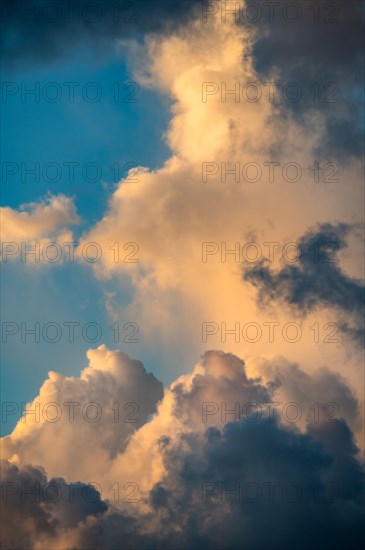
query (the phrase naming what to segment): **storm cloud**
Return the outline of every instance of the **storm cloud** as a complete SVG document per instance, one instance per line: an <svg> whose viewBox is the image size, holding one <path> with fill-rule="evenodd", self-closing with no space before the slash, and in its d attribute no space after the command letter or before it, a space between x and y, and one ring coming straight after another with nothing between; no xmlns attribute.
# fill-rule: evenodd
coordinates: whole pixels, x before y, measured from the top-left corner
<svg viewBox="0 0 365 550"><path fill-rule="evenodd" d="M3 63L10 68L21 66L24 62L34 64L49 64L58 60L72 56L76 46L85 47L97 55L110 51L115 40L149 32L156 32L169 28L174 21L185 22L191 14L191 8L198 2L187 2L183 0L157 0L153 2L153 8L147 0L114 0L110 1L97 0L90 2L86 0L55 0L51 2L47 0L5 0L2 5Z"/></svg>
<svg viewBox="0 0 365 550"><path fill-rule="evenodd" d="M279 270L275 271L270 268L268 260L264 259L249 267L245 267L243 273L243 279L256 287L258 305L264 306L274 302L287 305L296 309L304 314L321 307L334 308L341 316L341 324L343 329L349 332L360 346L364 341L363 317L364 313L364 287L361 281L350 276L342 270L336 254L347 246L346 238L352 228L345 224L322 224L317 227L306 232L298 241L299 258L296 263L282 266Z"/></svg>
<svg viewBox="0 0 365 550"><path fill-rule="evenodd" d="M122 543L124 548L188 548L237 549L243 546L249 550L268 549L312 548L358 549L364 533L363 512L364 472L351 430L343 414L331 419L308 417L304 429L299 430L296 424L271 415L258 418L255 414L232 418L233 403L271 402L273 386L246 375L244 362L231 354L210 350L190 375L184 375L168 388L155 416L135 433L128 446L107 468L111 481L124 483L123 474L133 473L139 484L138 498L128 503L107 493L105 483L99 492L91 485L97 478L71 484L59 478L47 479L46 473L38 467L4 461L2 472L6 528L2 535L5 548L88 548L118 549ZM323 387L348 402L351 391L342 380L329 373L322 373L321 398L327 399ZM26 443L10 461L23 461L26 454ZM78 453L84 451L84 460L92 462L95 456L88 449L79 446ZM209 421L204 422L203 408L206 403L217 405L221 410L207 408ZM297 367L290 375L300 386L303 373ZM98 431L89 432L90 441L97 445ZM69 454L71 442L65 441L64 452ZM37 501L34 494L36 483L41 496ZM307 379L307 383L317 384L318 379ZM99 463L100 472L105 471L105 464ZM63 459L59 456L59 469Z"/></svg>

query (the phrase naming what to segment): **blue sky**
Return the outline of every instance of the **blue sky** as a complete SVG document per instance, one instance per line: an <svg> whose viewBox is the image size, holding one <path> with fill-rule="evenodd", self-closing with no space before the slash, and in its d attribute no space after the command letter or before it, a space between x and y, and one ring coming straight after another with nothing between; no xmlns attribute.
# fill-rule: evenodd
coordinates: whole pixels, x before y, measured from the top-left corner
<svg viewBox="0 0 365 550"><path fill-rule="evenodd" d="M3 96L2 114L3 120L3 132L8 138L2 142L2 162L26 163L30 168L37 161L42 167L51 161L61 165L62 173L61 181L35 183L33 176L28 176L25 183L18 182L17 176L8 176L8 181L3 186L3 204L14 207L37 199L48 192L70 194L76 197L76 204L87 225L98 219L105 208L105 203L108 193L100 180L92 182L95 173L91 170L84 182L82 178L82 168L89 163L94 162L100 165L103 181L111 187L115 184L115 164L119 165L121 178L125 167L129 163L135 163L153 168L158 167L167 155L167 148L161 136L168 122L168 100L155 92L140 88L135 94L136 103L128 103L128 91L122 87L134 80L128 73L122 58L117 56L105 58L105 63L96 64L84 59L85 55L73 56L71 63L59 62L49 67L35 66L31 71L3 74L2 83L16 82L19 91L15 94ZM43 99L43 93L50 96L56 88L46 87L51 82L57 83L57 89L62 91L62 96L58 102L49 102ZM40 102L36 103L34 96L28 95L23 102L22 90L34 88L35 83L39 83L41 94ZM96 102L88 102L82 95L88 91L91 99L95 89L90 83L97 83L102 98ZM68 169L63 162L80 162L80 167L75 166L75 183L69 182ZM74 102L69 101L66 83L79 83L75 90ZM118 86L120 93L119 101L115 102ZM54 177L50 169L50 178Z"/></svg>
<svg viewBox="0 0 365 550"><path fill-rule="evenodd" d="M103 216L110 194L132 163L155 168L162 164L169 151L162 137L169 120L169 99L153 91L133 88L123 89L133 80L119 54L95 61L82 51L73 52L71 60L59 61L49 66L38 65L2 74L2 84L15 83L18 91L13 95L3 95L1 155L3 168L2 205L17 208L22 204L36 201L50 193L57 194L62 193L73 197L82 223L74 229L76 238ZM4 321L25 322L30 327L39 322L43 325L50 321L60 323L71 321L80 322L80 327L91 321L98 323L103 330L103 337L96 345L104 343L112 348L117 347L113 340L113 332L107 328L112 324L105 311L105 296L88 266L77 264L49 266L44 270L34 270L31 266L3 264L2 293L2 317ZM23 344L18 337L10 338L3 344L2 363L2 384L3 400L20 402L32 400L49 370L56 370L75 376L87 362L85 351L94 345L77 336L73 345L62 338L58 343L36 342L30 335ZM33 169L37 161L41 171L50 163L58 163L58 173L49 167L49 178L37 180L23 169ZM15 415L2 425L3 435L12 430L19 416ZM40 101L30 94L23 97L23 90L35 89L35 83L39 83ZM82 91L92 99L95 89L101 90L100 102L88 102L83 98ZM44 95L51 97L55 90L63 90L60 100L52 103L44 100ZM67 82L80 83L75 89L74 102L70 102ZM6 163L14 163L17 174L4 174ZM135 90L136 103L127 102L129 92ZM70 162L76 162L73 181L68 167ZM137 344L130 343L126 348L133 356ZM96 172L90 163L95 163L100 167L101 179ZM119 301L128 300L126 288L126 297L119 295ZM56 87L47 87L50 82L56 83ZM119 102L115 100L119 89ZM158 361L153 367L158 370Z"/></svg>

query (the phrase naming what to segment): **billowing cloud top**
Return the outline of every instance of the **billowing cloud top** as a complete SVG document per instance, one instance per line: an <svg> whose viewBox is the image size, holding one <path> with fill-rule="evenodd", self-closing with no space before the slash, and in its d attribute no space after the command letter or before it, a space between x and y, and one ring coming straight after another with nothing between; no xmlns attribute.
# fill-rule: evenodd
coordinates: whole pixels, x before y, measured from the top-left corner
<svg viewBox="0 0 365 550"><path fill-rule="evenodd" d="M233 355L217 351L207 352L191 374L182 376L167 389L155 415L146 423L146 412L152 411L161 394L159 384L142 366L121 353L100 348L89 353L90 366L82 372L80 379L71 379L52 373L12 435L2 443L7 457L2 472L3 497L13 511L8 517L4 538L5 548L58 548L62 546L115 548L124 539L126 548L175 545L179 548L196 548L203 543L211 548L234 548L244 536L248 548L276 547L291 548L295 543L304 549L311 541L315 548L323 548L324 539L337 549L346 544L355 549L362 532L364 474L346 417L353 423L357 405L345 381L324 370L317 379L312 379L297 367L276 366L267 382L247 377L243 361ZM149 398L151 403L140 405L140 422L128 430L122 417L117 424L105 419L111 399L127 399ZM336 415L322 411L318 417L303 391L303 381L307 388L325 388L327 399L338 399ZM275 399L279 379L293 397L289 407ZM73 419L66 415L62 404L79 401ZM34 421L28 414L39 402L41 419ZM54 417L55 402L64 415L56 423ZM295 420L299 410L305 418L301 428ZM43 465L51 480L38 468L28 463ZM86 396L95 406L84 409ZM15 527L20 515L23 521L20 532ZM95 402L100 406L101 416L96 419ZM56 479L55 472L62 472L63 479ZM69 506L70 493L74 498ZM26 495L20 506L21 495Z"/></svg>

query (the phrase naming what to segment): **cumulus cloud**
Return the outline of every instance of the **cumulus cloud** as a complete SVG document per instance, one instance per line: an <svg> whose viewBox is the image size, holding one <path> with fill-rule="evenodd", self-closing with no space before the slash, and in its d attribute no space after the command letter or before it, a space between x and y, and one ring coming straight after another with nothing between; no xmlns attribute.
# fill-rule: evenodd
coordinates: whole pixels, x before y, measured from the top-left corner
<svg viewBox="0 0 365 550"><path fill-rule="evenodd" d="M299 431L297 425L267 413L259 418L251 412L241 413L246 403L271 403L273 385L277 384L277 370L271 381L248 377L242 360L231 354L211 350L191 373L181 377L167 389L154 417L134 432L127 445L114 459L113 464L98 461L99 431L88 432L95 450L78 441L74 480L83 472L82 483L74 484L79 498L67 509L64 501L34 505L31 500L19 507L20 492L8 497L17 503L17 518L32 518L18 535L28 541L24 547L41 548L42 541L58 540L51 548L69 547L114 549L124 540L125 548L156 547L198 548L203 544L209 548L238 548L244 539L247 548L292 548L294 543L305 549L310 542L313 547L358 548L362 535L364 472L345 416L353 417L356 405L344 381L327 372L312 380L298 369L283 372L282 383L299 400L299 392L291 391L302 384L304 378L307 389L318 385L318 392L326 391L331 398L343 398L349 407L333 421L309 416ZM27 430L31 432L34 427L26 425L21 436L25 444L19 448L18 465L7 463L3 481L15 483L28 478L41 481L42 487L48 483L45 474L38 468L21 464L27 455ZM75 440L68 439L53 425L54 436L48 435L48 447L54 446L56 437L62 438L64 454L72 451ZM56 452L58 463L33 452L32 460L40 458L46 463L45 470L62 470L64 455ZM125 499L122 489L129 478L139 482L134 501ZM91 488L93 505L82 500L86 485L98 480L101 495ZM99 478L88 479L87 461L99 465ZM235 400L239 402L241 414L233 413ZM70 493L69 481L57 480ZM120 484L121 491L116 499L115 483ZM15 492L15 485L7 485L6 492ZM15 521L10 504L9 524ZM103 380L97 379L93 384L103 386ZM306 405L306 395L301 404ZM80 464L81 454L85 460Z"/></svg>
<svg viewBox="0 0 365 550"><path fill-rule="evenodd" d="M2 207L1 213L4 226L2 234L4 240L15 241L25 240L30 241L41 238L70 224L75 224L79 221L73 201L70 198L63 195L51 196L40 202L23 205L17 210L7 207Z"/></svg>
<svg viewBox="0 0 365 550"><path fill-rule="evenodd" d="M261 81L253 53L258 36L254 28L234 23L232 16L224 24L218 14L204 22L199 18L173 32L146 36L145 45L130 43L131 66L136 80L169 96L173 103L170 124L165 136L172 155L157 171L141 170L137 182L122 180L111 197L105 215L80 239L81 243L97 241L105 251L101 261L93 266L101 284L109 277L115 289L132 287L127 313L143 327L144 346L157 348L166 365L174 364L177 352L185 360L186 368L196 355L206 349L202 340L202 326L204 322L225 323L231 328L238 322L268 322L267 313L256 310L254 289L241 279L242 248L249 242L255 241L264 256L264 243L279 243L278 253L289 242L297 241L302 234L324 217L324 223L349 223L362 220L362 169L357 159L343 165L336 157L320 158L316 174L317 147L325 140L327 119L332 112L306 108L299 120L287 105L277 105L270 100L267 87L261 84L262 98L257 102L248 101L244 92L249 84ZM334 368L339 369L344 358L337 347L335 359L329 346L320 348L308 338L297 346L275 343L276 351L295 361L301 360L304 348L308 368L333 361ZM209 347L220 347L246 356L252 352L247 343L230 337L224 342L220 333L209 339ZM108 250L110 242L134 243L136 262L116 261L114 251ZM111 314L117 320L121 308L116 297L110 307ZM282 311L275 320L282 324L294 320ZM272 353L272 346L259 342L260 354ZM338 173L331 183L325 182L329 167ZM317 311L309 326L316 320L324 325L337 319L319 319ZM215 251L204 259L203 252L207 242ZM224 93L235 89L236 83L240 85L239 101L234 93ZM272 179L269 173L269 163L275 163ZM270 79L275 80L277 76L273 67ZM288 173L283 167L293 162ZM300 179L293 181L296 169ZM335 165L326 165L332 159Z"/></svg>
<svg viewBox="0 0 365 550"><path fill-rule="evenodd" d="M4 439L3 444L6 455L16 461L41 465L47 468L47 473L53 476L61 475L69 480L77 481L83 476L91 480L94 475L100 475L100 468L105 468L127 445L129 439L136 429L140 428L155 411L156 404L163 397L162 384L151 374L146 372L142 364L119 351L109 351L104 345L94 350L88 350L89 365L81 372L80 377L68 377L53 371L49 371L49 377L43 384L37 397L25 407L23 416L10 436ZM9 404L7 410L10 415L21 404Z"/></svg>
<svg viewBox="0 0 365 550"><path fill-rule="evenodd" d="M347 245L346 237L350 230L350 226L343 224L336 225L322 224L316 228L309 230L299 239L298 244L300 255L298 263L294 265L285 265L278 271L274 271L270 268L268 260L263 259L254 266L246 268L243 273L243 278L255 286L258 291L257 299L261 307L270 302L283 303L296 308L305 314L309 311L319 308L327 307L334 308L342 317L342 328L349 332L359 345L364 345L364 286L361 280L349 277L341 268L337 254L341 250Z"/></svg>
<svg viewBox="0 0 365 550"><path fill-rule="evenodd" d="M60 246L74 241L69 227L79 223L79 218L73 201L69 196L61 195L51 195L37 202L22 205L17 209L2 206L0 210L1 218L1 233L2 247L1 252L3 261L10 261L16 258L26 258L26 262L37 263L48 261L42 255L41 250L50 243L53 242ZM28 249L37 252L25 254Z"/></svg>

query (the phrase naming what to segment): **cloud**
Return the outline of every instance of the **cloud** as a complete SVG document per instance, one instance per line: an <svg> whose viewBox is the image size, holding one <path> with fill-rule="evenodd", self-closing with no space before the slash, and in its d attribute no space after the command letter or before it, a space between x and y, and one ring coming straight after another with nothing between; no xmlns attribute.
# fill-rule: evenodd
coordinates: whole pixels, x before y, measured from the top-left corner
<svg viewBox="0 0 365 550"><path fill-rule="evenodd" d="M248 0L222 2L218 0L203 2L196 0L155 0L152 10L145 0L103 2L98 0L91 3L84 0L58 0L51 3L45 0L6 0L3 4L2 30L4 35L3 57L5 66L12 69L37 64L50 64L71 55L75 49L84 48L96 59L115 48L116 42L154 32L163 37L194 19L204 22L207 28L212 20L217 20L222 27L230 28L233 21L256 36L252 54L256 74L261 81L279 81L279 96L283 87L290 82L297 83L310 99L285 105L299 123L303 122L307 111L312 110L321 115L326 110L326 134L318 144L317 155L331 157L336 154L345 162L352 156L361 157L361 139L363 131L360 121L363 89L360 67L363 62L362 33L364 16L361 4L356 0L318 6L309 4L306 0L299 0L289 5L284 2L274 5Z"/></svg>
<svg viewBox="0 0 365 550"><path fill-rule="evenodd" d="M175 526L175 532L167 538L180 548L195 548L203 544L209 548L238 548L244 539L246 548L291 548L294 544L300 548L306 548L310 544L317 548L323 548L326 544L339 549L346 543L352 548L357 548L362 535L362 497L358 487L363 485L363 474L359 465L354 458L348 429L344 424L300 435L264 422L256 426L248 423L228 424L222 433L212 428L206 432L203 442L197 440L192 436L182 440L179 446L166 449L166 461L170 466L169 472L164 481L153 489L151 500L163 526ZM330 438L347 448L337 456L329 452L327 444ZM328 500L332 499L325 491L331 487L339 491L332 505ZM350 471L350 475L346 480L348 486L342 485L342 475ZM320 505L311 491L321 491ZM269 486L276 489L269 497ZM201 483L202 479L206 480L206 486Z"/></svg>
<svg viewBox="0 0 365 550"><path fill-rule="evenodd" d="M69 225L78 223L79 219L74 205L72 199L63 195L52 195L37 203L30 203L22 206L17 210L7 207L2 207L1 211L2 219L4 225L3 236L3 241L19 241L23 240L30 241L42 238Z"/></svg>
<svg viewBox="0 0 365 550"><path fill-rule="evenodd" d="M156 404L163 397L162 384L151 374L146 372L142 364L119 351L110 351L103 345L94 350L88 350L89 365L81 372L80 377L68 377L53 371L49 371L49 377L43 384L37 397L26 406L23 417L18 423L11 435L3 440L4 450L7 456L26 463L39 464L46 467L48 473L53 476L61 475L69 480L77 480L84 476L91 480L94 475L100 475L100 467L104 468L120 453L124 450L132 434L145 423L155 411ZM21 404L8 405L9 412Z"/></svg>
<svg viewBox="0 0 365 550"><path fill-rule="evenodd" d="M310 419L322 422L340 416L345 418L352 431L357 434L357 440L360 446L364 444L362 431L363 425L360 403L350 388L349 382L346 378L346 374L333 373L328 367L322 367L309 374L302 369L298 364L292 363L282 357L278 357L270 361L265 358L254 358L250 368L260 375L270 389L271 400L278 403L298 403L302 409L301 421L296 422L296 427L305 428Z"/></svg>
<svg viewBox="0 0 365 550"><path fill-rule="evenodd" d="M326 112L325 120L326 130L323 141L317 146L317 156L340 157L342 162L348 162L349 158L362 155L361 145L363 133L361 118L363 91L362 73L357 69L364 64L364 53L362 45L362 31L364 24L364 14L361 4L355 0L314 6L305 0L299 0L291 4L283 2L271 7L272 15L268 16L269 6L264 7L259 3L262 15L254 25L257 31L253 54L255 68L262 79L268 78L274 69L278 83L294 82L299 84L303 90L311 90L309 101L292 102L288 105L296 119L300 121L307 109L314 109L321 115ZM317 88L318 100L314 100Z"/></svg>
<svg viewBox="0 0 365 550"><path fill-rule="evenodd" d="M79 259L85 243L97 242L102 250L102 260L92 265L102 287L109 278L107 292L116 295L108 310L114 320L120 320L121 310L142 327L146 354L158 350L159 360L167 371L179 352L187 367L204 348L201 336L203 323L211 321L234 326L236 322L268 321L255 310L253 289L243 283L234 253L222 258L223 249L231 250L255 239L262 248L263 243L294 241L321 218L330 223L348 223L362 220L362 165L352 157L342 166L334 155L320 161L319 182L315 181L314 166L318 147L326 139L326 124L333 114L305 108L299 120L288 104L280 107L269 101L266 88L262 85L263 99L257 102L239 101L230 93L222 100L224 83L229 91L238 81L243 89L251 82L259 82L262 75L255 56L255 46L264 37L253 25L235 25L232 16L224 24L218 14L205 23L199 17L185 25L145 37L145 44L122 41L129 46L134 78L143 85L155 88L172 99L171 121L165 136L172 154L162 167L154 171L143 168L138 174L138 181L122 180L110 198L108 207L101 220L83 235L77 255ZM205 242L212 242L220 249L206 264L202 260L202 247ZM297 182L289 181L283 169L289 162L299 167L300 177ZM242 176L246 165L254 165L261 175L255 183ZM337 181L325 182L327 159L336 161L331 169L337 170ZM220 89L203 102L202 83L213 83ZM230 339L226 350L247 354L248 350ZM298 361L302 355L300 346L290 346L293 361ZM279 163L273 181L269 181L269 163ZM208 163L216 171L204 181L203 170ZM112 243L119 243L120 256L117 262ZM224 181L224 170L234 168L240 175L228 174ZM222 346L224 342L211 337L210 346ZM131 264L127 259L133 251L137 251ZM288 350L281 348L277 351L288 357ZM271 74L265 76L275 79L277 75L274 68ZM117 303L122 290L124 304ZM124 307L127 288L129 305ZM309 366L318 363L309 357ZM327 355L321 364L330 362ZM264 347L259 353L268 353Z"/></svg>
<svg viewBox="0 0 365 550"><path fill-rule="evenodd" d="M278 374L277 369L271 382L248 377L243 361L231 354L211 350L206 353L192 373L182 376L166 390L156 415L137 429L113 462L101 461L98 455L100 433L97 429L87 433L94 450L80 440L78 426L74 425L74 438L65 438L62 426L52 425L53 439L48 434L48 454L41 457L42 442L39 437L38 458L33 450L32 459L44 459L46 470L62 471L66 453L74 454L76 478L83 471L76 493L82 497L85 484L100 482L101 495L95 492L93 505L77 500L70 508L64 509L62 500L56 505L27 503L22 509L18 501L17 519L34 518L31 522L20 521L26 527L18 534L32 540L26 547L39 548L54 537L58 537L51 548L69 547L114 549L122 538L127 549L139 545L145 548L196 548L200 547L236 549L244 539L247 549L307 547L358 548L363 534L363 500L364 474L351 431L343 415L337 416L335 423L309 416L299 431L297 425L265 414L258 421L253 414L235 418L232 413L222 416L223 404L229 410L237 399L241 403L271 401L270 395ZM342 411L352 419L356 405L345 382L327 371L312 379L298 369L282 369L281 383L288 386L288 394L300 399L298 388L304 383L307 389L341 399L352 406ZM48 483L40 469L22 463L27 455L27 432L34 428L26 424L22 434L24 445L19 448L18 464L7 464L4 481L16 481L27 476ZM122 490L127 479L138 482L136 503L127 501ZM52 466L49 458L57 437L63 440L63 453L55 453ZM87 461L99 467L99 478L88 479ZM218 412L210 408L205 423L202 414L202 403L218 405ZM106 383L98 377L84 391L97 390ZM116 483L121 489L117 499L115 491ZM10 506L9 525L14 520ZM58 480L60 484L69 485L69 481ZM72 449L77 444L77 457ZM303 407L308 401L304 395Z"/></svg>
<svg viewBox="0 0 365 550"><path fill-rule="evenodd" d="M346 247L346 237L350 230L350 226L343 224L334 225L328 224L322 224L317 227L306 232L298 241L298 245L301 255L297 264L284 266L276 272L270 269L268 260L262 260L255 265L244 269L242 278L256 287L258 291L257 299L261 307L270 302L286 304L299 310L305 314L310 311L318 308L329 307L335 309L342 317L342 328L348 331L360 346L364 341L364 328L363 324L364 308L364 287L361 281L350 277L341 269L337 253Z"/></svg>
<svg viewBox="0 0 365 550"><path fill-rule="evenodd" d="M2 505L5 509L1 516L1 538L3 547L9 550L19 550L33 548L45 548L56 549L61 544L67 545L72 537L75 543L75 532L79 541L86 538L86 532L90 544L98 517L107 510L107 506L100 498L100 494L91 486L83 483L67 484L63 478L54 478L48 479L44 471L31 465L26 465L20 469L6 460L1 460L1 487ZM79 536L84 532L84 537Z"/></svg>
<svg viewBox="0 0 365 550"><path fill-rule="evenodd" d="M306 108L299 120L291 108L270 102L266 86L261 86L261 101L251 102L225 92L231 90L239 83L241 92L252 82L260 82L261 77L255 66L254 51L258 36L254 28L235 24L232 17L223 24L218 14L204 23L200 18L168 33L147 35L144 45L130 41L130 60L134 79L144 86L153 88L172 99L171 120L165 136L172 153L163 166L154 171L143 168L138 175L138 181L122 180L112 195L105 214L80 240L80 250L85 242L99 242L104 252L101 261L93 266L101 285L115 290L117 296L109 309L115 321L119 319L122 305L130 318L136 320L143 331L142 347L146 356L154 349L169 375L178 353L186 368L206 347L202 339L202 325L206 322L224 323L231 328L237 323L277 321L282 325L294 319L281 310L275 319L268 318L266 311L256 311L254 288L241 279L240 268L244 246L254 240L265 257L264 243L279 243L278 252L289 242L294 242L319 220L331 224L359 222L362 218L362 166L355 158L342 165L336 155L319 159L319 170L315 174L316 150L325 138L328 113ZM334 369L340 369L346 352L337 345L335 359L330 346L319 346L308 338L297 345L275 342L275 353L284 355L294 362L305 361L305 368L313 369L320 365L332 364ZM253 353L253 346L231 336L224 342L220 332L209 340L209 347L218 347L245 356ZM109 244L115 242L133 244L117 262ZM298 181L290 181L284 168L288 163L298 168ZM273 353L273 346L260 340L256 347L261 355ZM118 301L119 290L130 289L128 307ZM203 243L212 243L216 251L203 261ZM214 92L203 100L203 83L210 83ZM277 163L273 180L269 176L269 163ZM324 180L332 170L339 171L329 184ZM312 322L333 322L334 318L318 319L317 312ZM137 251L132 264L125 256L133 250ZM356 264L356 255L351 248L349 262ZM203 179L208 164L212 174ZM245 177L247 165L253 168ZM329 171L330 158L335 162ZM273 68L272 79L277 78Z"/></svg>
<svg viewBox="0 0 365 550"><path fill-rule="evenodd" d="M69 228L80 222L73 200L69 197L61 194L48 196L40 201L22 205L17 209L6 207L0 208L2 231L2 253L3 261L10 261L16 258L32 263L47 262L47 249L44 253L44 247L47 248L51 242L56 243L58 247L62 246L66 243L73 243L72 233ZM55 251L50 251L49 255L51 260ZM28 249L37 252L25 254Z"/></svg>

